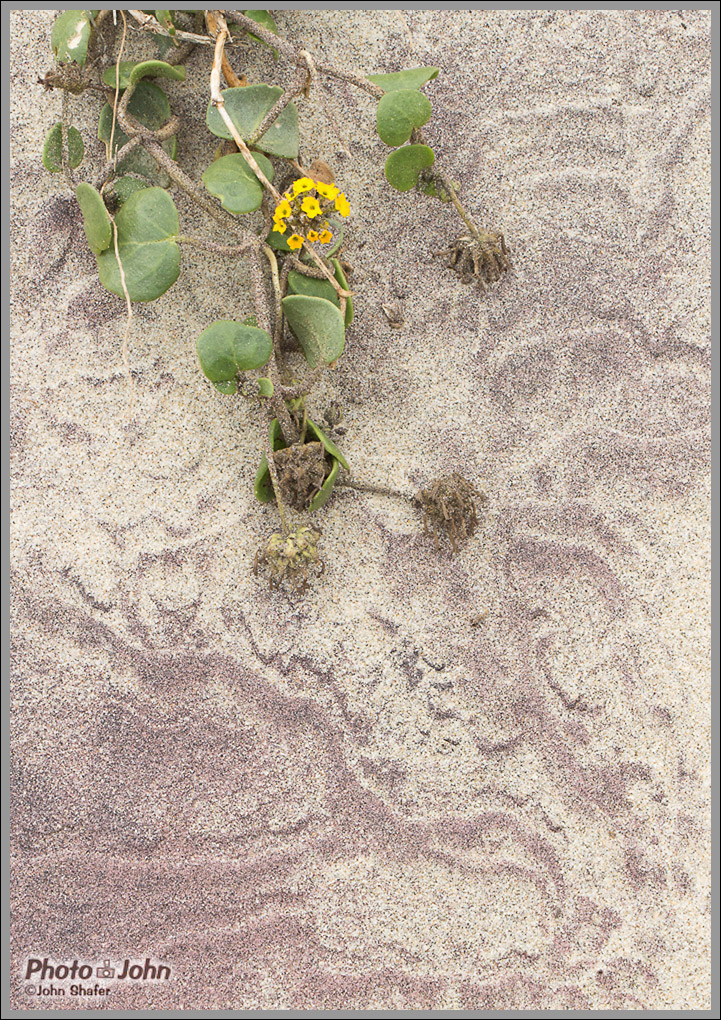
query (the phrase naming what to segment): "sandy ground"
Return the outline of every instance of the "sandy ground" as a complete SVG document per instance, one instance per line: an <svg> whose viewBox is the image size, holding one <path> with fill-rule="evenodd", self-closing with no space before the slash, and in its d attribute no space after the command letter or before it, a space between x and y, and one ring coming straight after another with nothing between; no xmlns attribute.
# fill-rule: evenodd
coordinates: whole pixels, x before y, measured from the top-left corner
<svg viewBox="0 0 721 1020"><path fill-rule="evenodd" d="M216 394L197 370L194 339L213 320L250 312L242 266L184 249L181 281L157 303L136 307L129 356L135 380L133 412L122 362L123 302L101 289L72 195L40 166L41 141L60 113L60 94L45 95L35 81L48 67L51 12L14 12L12 22L14 753L14 1005L26 1009L76 1006L69 996L44 999L27 991L26 958L162 961L173 970L170 981L112 981L103 1008L701 1009L709 1007L708 715L709 57L708 13L635 11L277 12L281 31L348 68L370 71L436 63L428 136L482 221L505 231L516 269L488 297L463 284L430 255L458 235L452 209L387 187L371 101L340 86L334 102L354 157L345 158L324 117L303 106L304 157L330 160L353 205L346 251L359 297L345 355L311 408L318 420L333 399L346 410L344 448L357 478L411 492L440 474L459 469L490 495L480 529L458 558L434 551L409 503L343 489L321 513L326 573L305 598L272 593L250 573L255 549L277 526L277 515L251 495L262 421L259 408ZM216 147L204 127L206 52L189 60L187 83L165 85L182 117L181 158L197 176ZM103 155L92 128L100 102L87 93L70 106L90 154L78 175L90 180ZM244 51L249 77L284 81L267 52ZM405 326L391 330L380 305L402 301ZM184 232L212 231L179 200Z"/></svg>

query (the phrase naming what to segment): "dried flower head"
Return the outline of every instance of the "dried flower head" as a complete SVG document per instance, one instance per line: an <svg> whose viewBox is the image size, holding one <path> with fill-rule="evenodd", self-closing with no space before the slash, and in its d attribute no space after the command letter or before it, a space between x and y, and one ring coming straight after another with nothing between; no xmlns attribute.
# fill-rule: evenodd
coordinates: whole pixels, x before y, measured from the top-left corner
<svg viewBox="0 0 721 1020"><path fill-rule="evenodd" d="M447 534L454 554L459 551L460 544L472 534L478 522L476 502L483 503L487 502L487 496L461 475L456 472L435 481L432 485L416 494L415 499L424 512L424 533L428 534L430 524L437 549L439 532Z"/></svg>
<svg viewBox="0 0 721 1020"><path fill-rule="evenodd" d="M324 567L319 555L318 544L321 534L309 526L303 525L288 534L274 533L265 545L256 555L253 572L258 575L258 568L262 567L269 577L270 587L279 587L286 582L292 591L301 591L307 587L309 578L314 574L318 577L323 571Z"/></svg>
<svg viewBox="0 0 721 1020"><path fill-rule="evenodd" d="M480 237L464 236L455 241L450 247L435 254L451 256L447 267L455 272L463 283L467 284L476 279L482 290L486 290L501 278L502 274L508 271L511 267L510 259L503 235L499 233L483 233Z"/></svg>

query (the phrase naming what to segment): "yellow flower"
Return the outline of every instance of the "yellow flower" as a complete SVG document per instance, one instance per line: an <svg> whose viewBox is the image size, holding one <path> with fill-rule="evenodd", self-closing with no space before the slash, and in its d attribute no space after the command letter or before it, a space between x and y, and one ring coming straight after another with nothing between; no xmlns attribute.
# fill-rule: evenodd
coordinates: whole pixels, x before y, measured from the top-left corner
<svg viewBox="0 0 721 1020"><path fill-rule="evenodd" d="M304 238L300 235L293 233L287 240L288 245L291 250L295 250L301 248L304 242Z"/></svg>
<svg viewBox="0 0 721 1020"><path fill-rule="evenodd" d="M331 241L333 236L330 230L324 229L320 234L318 239L320 243L325 244Z"/></svg>
<svg viewBox="0 0 721 1020"><path fill-rule="evenodd" d="M309 230L307 236L307 241L314 242L318 241L319 236L316 230Z"/></svg>
<svg viewBox="0 0 721 1020"><path fill-rule="evenodd" d="M334 185L324 183L319 181L315 185L317 193L327 199L335 199L339 192L339 189Z"/></svg>
<svg viewBox="0 0 721 1020"><path fill-rule="evenodd" d="M273 222L273 228L274 232L281 234L285 233L287 229L287 224L281 220L275 219Z"/></svg>
<svg viewBox="0 0 721 1020"><path fill-rule="evenodd" d="M309 218L313 218L321 213L321 209L317 199L308 195L301 203L301 208Z"/></svg>
<svg viewBox="0 0 721 1020"><path fill-rule="evenodd" d="M274 219L289 217L292 212L290 202L284 199L277 206L274 213Z"/></svg>
<svg viewBox="0 0 721 1020"><path fill-rule="evenodd" d="M295 180L293 184L293 195L296 196L304 192L312 190L315 186L315 182L311 179L307 177L302 177L302 178Z"/></svg>
<svg viewBox="0 0 721 1020"><path fill-rule="evenodd" d="M343 193L339 193L335 200L335 208L343 217L347 217L350 212L350 206L346 197Z"/></svg>

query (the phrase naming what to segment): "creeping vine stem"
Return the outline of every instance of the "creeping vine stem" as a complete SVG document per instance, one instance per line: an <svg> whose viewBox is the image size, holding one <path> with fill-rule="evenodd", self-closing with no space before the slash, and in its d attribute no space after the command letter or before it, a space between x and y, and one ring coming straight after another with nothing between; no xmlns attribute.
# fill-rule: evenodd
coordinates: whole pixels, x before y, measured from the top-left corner
<svg viewBox="0 0 721 1020"><path fill-rule="evenodd" d="M452 267L465 282L475 275L483 287L496 281L510 266L502 235L480 229L460 199L457 187L436 160L421 128L432 112L429 99L417 93L439 70L428 67L367 77L334 65L268 29L274 19L227 10L207 10L186 21L178 12L127 11L121 11L122 34L116 58L103 72L101 83L90 80L107 49L102 33L110 13L64 12L56 24L69 17L67 35L52 33L58 64L39 81L46 89L63 88L62 118L46 166L75 187L72 149L79 133L69 126L69 95L91 89L105 95L108 105L101 114L108 155L92 186L83 183L76 189L90 246L97 256L102 283L125 299L128 314L122 355L132 384L127 352L133 300L153 300L174 284L179 268L178 245L189 246L246 264L256 314L241 324L225 319L207 328L198 340L198 355L204 372L222 393L241 393L261 401L269 419L255 491L260 500L276 499L284 540L270 542L265 552L274 579L308 577L308 570L321 564L317 547L320 533L304 525L292 530L289 508L315 510L323 505L335 483L382 495L409 499L396 490L337 477L340 467L349 468L342 451L309 417L305 399L344 350L345 332L353 317L353 295L345 275L351 268L339 257L343 235L335 219L350 214L350 202L335 184L332 169L318 159L306 171L299 156L296 101L314 96L347 155L351 153L332 110L328 83L341 82L363 92L378 104L377 122L379 137L394 149L386 163L386 178L399 191L418 189L450 203L470 233L448 247ZM187 174L173 158L180 120L171 114L164 91L143 81L148 75L184 80L183 62L196 47L210 48L208 127L224 141L200 183ZM296 70L287 88L251 85L232 68L228 55L236 48L228 23L276 50ZM474 488L455 474L422 493L425 510L439 526L451 519L453 548L475 522ZM166 191L139 180L138 149L145 151L160 169L219 229L222 238L180 235L176 207ZM152 32L167 49L162 60L122 61L129 32ZM298 379L291 373L284 326L296 337L309 366ZM281 158L296 177L283 193L275 182L276 167L265 154ZM259 233L244 226L238 215L259 210L264 221ZM294 132L283 148L272 147L291 122ZM326 413L330 434L343 431L329 409ZM142 105L148 95L157 97L152 117ZM137 173L121 184L123 168L134 163ZM94 54L89 71L83 69L89 45ZM237 198L227 198L228 173ZM262 370L264 374L249 382L246 373ZM242 105L252 93L258 106ZM247 113L252 127L240 130ZM116 146L121 131L127 140ZM152 279L154 265L161 280Z"/></svg>

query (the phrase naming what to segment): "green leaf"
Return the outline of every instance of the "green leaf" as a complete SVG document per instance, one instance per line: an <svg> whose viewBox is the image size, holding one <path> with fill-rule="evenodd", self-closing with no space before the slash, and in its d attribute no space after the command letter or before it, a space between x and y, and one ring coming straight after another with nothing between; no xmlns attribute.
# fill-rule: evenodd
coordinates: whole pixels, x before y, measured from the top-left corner
<svg viewBox="0 0 721 1020"><path fill-rule="evenodd" d="M452 200L450 191L439 181L434 178L429 172L424 171L419 175L418 184L419 190L430 197L438 198L442 202L447 203ZM453 186L458 190L459 186L454 182Z"/></svg>
<svg viewBox="0 0 721 1020"><path fill-rule="evenodd" d="M136 84L145 77L159 77L177 81L185 81L186 75L186 68L182 65L173 65L161 60L148 60L135 65L130 75L130 84Z"/></svg>
<svg viewBox="0 0 721 1020"><path fill-rule="evenodd" d="M268 398L273 396L274 388L272 381L266 377L262 377L258 379L259 391L260 395Z"/></svg>
<svg viewBox="0 0 721 1020"><path fill-rule="evenodd" d="M270 477L266 455L263 453L256 475L254 487L256 498L262 502L270 502L275 499L275 495ZM271 423L269 429L270 446L273 451L284 448L286 445L283 439L279 421L276 417Z"/></svg>
<svg viewBox="0 0 721 1020"><path fill-rule="evenodd" d="M429 81L438 77L439 69L435 67L427 66L390 73L383 73L367 75L367 79L381 88L387 93L397 90L419 89Z"/></svg>
<svg viewBox="0 0 721 1020"><path fill-rule="evenodd" d="M163 126L171 117L170 106L166 95L163 90L153 83L144 80L139 82L128 104L128 112L144 126L152 130L156 130ZM169 182L167 176L158 170L157 165L151 156L139 146L121 161L116 170L121 173L135 173L147 178L150 183L160 183L165 185ZM129 140L116 123L111 153L110 142L113 120L113 107L109 104L105 104L101 111L98 129L98 138L106 143L106 153L108 160ZM161 144L164 149L174 160L177 154L177 137L173 136Z"/></svg>
<svg viewBox="0 0 721 1020"><path fill-rule="evenodd" d="M116 88L116 76L119 80L121 90L132 84L137 84L143 77L160 77L178 81L184 81L186 76L185 66L179 65L173 65L161 60L148 60L139 63L132 61L121 61L119 68L119 75L116 75L116 66L112 65L103 72L102 81L110 88Z"/></svg>
<svg viewBox="0 0 721 1020"><path fill-rule="evenodd" d="M156 20L165 28L169 31L171 35L175 35L176 29L175 21L173 16L173 12L169 10L155 10L154 13Z"/></svg>
<svg viewBox="0 0 721 1020"><path fill-rule="evenodd" d="M221 204L230 212L239 214L252 212L261 206L263 195L263 188L254 172L240 153L233 153L215 160L202 174L202 180L209 192L221 200ZM274 169L269 160L258 152L255 157L259 166L269 181L273 181Z"/></svg>
<svg viewBox="0 0 721 1020"><path fill-rule="evenodd" d="M131 176L125 176L115 179L112 186L119 203L122 204L128 200L135 192L146 189L148 186L147 181Z"/></svg>
<svg viewBox="0 0 721 1020"><path fill-rule="evenodd" d="M385 175L390 184L398 191L409 191L416 185L420 172L434 163L435 157L433 150L425 145L407 145L390 153L385 165Z"/></svg>
<svg viewBox="0 0 721 1020"><path fill-rule="evenodd" d="M226 111L241 137L245 139L250 137L283 92L280 87L258 84L227 89L222 92ZM296 158L299 150L298 113L294 103L290 103L264 135L255 143L255 147L269 154L289 158ZM212 102L208 106L206 122L210 131L220 138L229 139L233 137Z"/></svg>
<svg viewBox="0 0 721 1020"><path fill-rule="evenodd" d="M340 302L334 287L328 281L306 276L298 271L293 270L288 273L288 288L291 294L322 298L329 301L339 308Z"/></svg>
<svg viewBox="0 0 721 1020"><path fill-rule="evenodd" d="M282 302L283 310L292 331L298 340L308 363L312 369L321 360L328 364L334 362L342 353L345 341L344 319L339 310L330 302L320 297L300 295L293 295L284 298Z"/></svg>
<svg viewBox="0 0 721 1020"><path fill-rule="evenodd" d="M102 82L110 88L116 88L116 80L119 80L119 89L126 89L130 83L130 73L137 63L133 61L121 61L117 69L115 64L108 67L103 71L102 78Z"/></svg>
<svg viewBox="0 0 721 1020"><path fill-rule="evenodd" d="M326 280L322 280L307 276L295 270L291 270L288 275L288 288L291 294L321 298L331 302L335 307L340 308L340 300L335 289L331 283ZM344 289L349 290L348 284L339 261L332 258L331 263L334 269L334 274L337 281ZM346 302L345 319L346 328L353 322L353 305L352 298L348 298Z"/></svg>
<svg viewBox="0 0 721 1020"><path fill-rule="evenodd" d="M424 125L430 117L432 110L430 100L423 94L413 89L398 89L385 94L380 101L377 110L376 120L378 135L388 146L402 146L411 136L413 130Z"/></svg>
<svg viewBox="0 0 721 1020"><path fill-rule="evenodd" d="M312 421L308 418L307 425L307 437L323 443L327 454L338 460L346 470L350 470L350 466L343 454L334 442Z"/></svg>
<svg viewBox="0 0 721 1020"><path fill-rule="evenodd" d="M71 11L65 12L58 17L53 26L51 37L51 48L58 62L67 62L72 61L82 66L85 63L92 26L86 11L82 10Z"/></svg>
<svg viewBox="0 0 721 1020"><path fill-rule="evenodd" d="M162 295L176 280L179 274L180 254L175 240L179 227L177 211L170 195L162 188L154 187L135 192L123 205L115 219L118 236L118 247L126 284L131 301L150 301ZM98 266L101 283L109 290L119 296L124 296L121 278L114 250L110 249L98 257Z"/></svg>
<svg viewBox="0 0 721 1020"><path fill-rule="evenodd" d="M59 122L49 131L44 144L42 158L45 168L52 173L62 172L62 127ZM82 161L85 153L83 140L79 131L71 126L67 130L68 163L71 169L76 168Z"/></svg>
<svg viewBox="0 0 721 1020"><path fill-rule="evenodd" d="M255 22L273 33L278 34L277 26L274 20L268 11L260 10L248 10L243 13ZM252 33L249 33L250 37L263 45L269 45ZM273 47L273 53L276 60L278 56L278 50Z"/></svg>
<svg viewBox="0 0 721 1020"><path fill-rule="evenodd" d="M234 381L239 372L248 371L262 367L270 358L272 351L272 339L268 333L261 329L232 321L216 321L202 333L197 342L197 351L202 370L208 379L215 383Z"/></svg>
<svg viewBox="0 0 721 1020"><path fill-rule="evenodd" d="M154 34L154 40L159 52L159 59L164 59L170 50L171 52L178 44L176 39L160 34Z"/></svg>
<svg viewBox="0 0 721 1020"><path fill-rule="evenodd" d="M76 189L75 194L83 215L85 235L91 249L97 256L110 246L112 235L111 220L99 192L94 189L90 184L82 183Z"/></svg>
<svg viewBox="0 0 721 1020"><path fill-rule="evenodd" d="M238 383L234 380L221 382L213 382L213 386L221 393L225 395L235 395L238 391Z"/></svg>
<svg viewBox="0 0 721 1020"><path fill-rule="evenodd" d="M266 240L271 247L276 250L286 252L290 252L291 250L287 243L286 236L273 230L267 236Z"/></svg>

